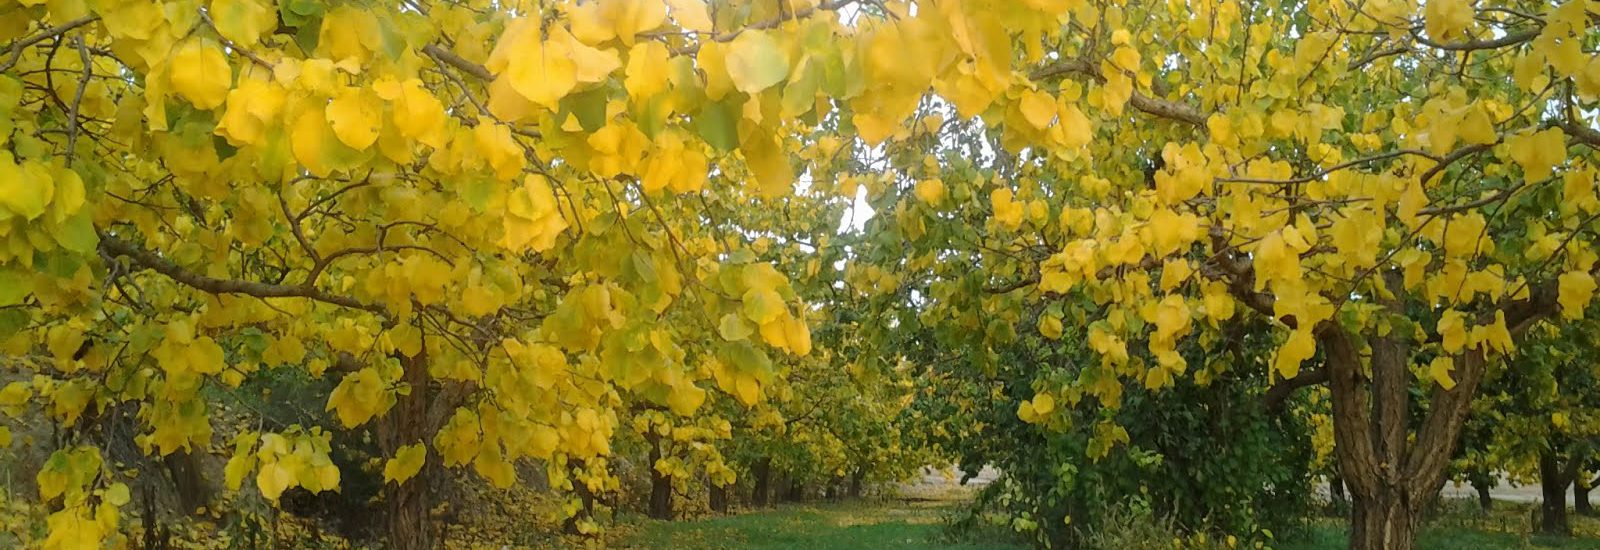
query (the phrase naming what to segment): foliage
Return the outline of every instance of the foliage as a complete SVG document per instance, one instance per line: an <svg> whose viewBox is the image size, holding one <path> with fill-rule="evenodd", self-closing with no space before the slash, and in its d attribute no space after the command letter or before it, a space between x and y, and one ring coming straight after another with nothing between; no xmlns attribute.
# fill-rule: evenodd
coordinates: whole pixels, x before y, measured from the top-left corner
<svg viewBox="0 0 1600 550"><path fill-rule="evenodd" d="M1580 319L1596 288L1595 102L1600 93L1590 2L1326 1L1101 4L1076 0L518 1L6 0L0 12L0 336L8 379L0 401L9 417L45 417L60 431L37 478L53 547L117 538L126 486L87 429L124 410L136 416L133 443L148 457L187 452L228 456L228 487L266 500L340 490L349 470L336 462L335 430L373 441L372 476L396 459L381 497L391 539L426 546L427 481L436 468L469 468L492 487L515 486L530 463L563 495L575 531L597 531L595 495L618 491L618 455L665 436L675 447L649 467L680 481L697 472L727 484L732 418L783 402L787 383L832 383L804 373L858 363L862 372L893 373L906 354L888 346L930 327L947 347L910 359L917 366L953 361L989 373L1019 338L1086 344L1093 356L1038 372L1016 416L1046 427L1082 405L1104 408L1083 448L1094 459L1130 442L1128 388L1157 391L1221 378L1232 368L1219 352L1232 320L1258 323L1275 352L1244 378L1296 387L1328 382L1336 438L1382 444L1335 447L1369 532L1406 532L1419 509L1365 511L1361 503L1409 502L1382 493L1436 488L1480 380L1542 318ZM277 368L328 381L327 422L230 427L230 395ZM818 305L825 293L861 308L854 358L813 350L812 325L840 319ZM811 435L806 468L837 466L846 438ZM839 217L862 206L879 213L836 248ZM898 415L897 391L884 390L858 411ZM867 441L904 439L904 430L861 429ZM1377 479L1404 463L1403 487Z"/></svg>
<svg viewBox="0 0 1600 550"><path fill-rule="evenodd" d="M1057 402L1045 420L1022 421L1013 411L1037 406L1041 395L1031 383L1037 361L1012 360L999 363L1003 393L967 405L980 412L972 421L979 427L944 444L947 448L960 449L963 465L971 471L988 463L1003 472L1003 481L987 488L973 512L999 511L1016 518L1011 527L1043 543L1070 546L1115 538L1119 523L1158 522L1187 537L1229 537L1248 542L1294 533L1310 510L1311 431L1295 413L1270 410L1255 381L1230 374L1203 386L1187 380L1160 394L1132 393L1113 417L1094 405ZM1114 450L1097 443L1109 429L1117 432L1118 448ZM1131 520L1127 516L1138 513L1145 519Z"/></svg>

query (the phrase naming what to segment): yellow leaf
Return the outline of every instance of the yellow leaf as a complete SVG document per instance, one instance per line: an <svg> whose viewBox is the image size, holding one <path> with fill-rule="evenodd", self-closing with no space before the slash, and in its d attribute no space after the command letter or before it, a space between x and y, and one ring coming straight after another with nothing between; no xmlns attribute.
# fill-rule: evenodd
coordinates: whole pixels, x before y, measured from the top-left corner
<svg viewBox="0 0 1600 550"><path fill-rule="evenodd" d="M702 0L665 0L671 9L671 16L683 30L698 32L710 32L714 29L708 11L708 4Z"/></svg>
<svg viewBox="0 0 1600 550"><path fill-rule="evenodd" d="M1013 200L1012 191L1008 188L997 188L990 193L994 219L1003 226L1013 230L1018 229L1022 222L1024 211L1024 204Z"/></svg>
<svg viewBox="0 0 1600 550"><path fill-rule="evenodd" d="M1040 318L1038 328L1041 334L1048 339L1055 340L1059 339L1063 333L1063 323L1059 317L1052 315L1045 315Z"/></svg>
<svg viewBox="0 0 1600 550"><path fill-rule="evenodd" d="M308 109L300 114L291 127L291 150L296 160L313 175L324 177L332 173L335 168L335 161L329 153L329 146L337 139L327 121L323 111L316 109Z"/></svg>
<svg viewBox="0 0 1600 550"><path fill-rule="evenodd" d="M1520 132L1507 137L1505 141L1508 147L1511 158L1523 168L1524 177L1530 179L1543 178L1549 175L1552 169L1566 159L1566 136L1560 128L1549 128L1538 132Z"/></svg>
<svg viewBox="0 0 1600 550"><path fill-rule="evenodd" d="M227 107L214 131L218 135L224 136L233 146L261 144L269 125L275 125L284 104L285 93L283 88L267 80L259 78L243 78L236 89L229 90L226 101Z"/></svg>
<svg viewBox="0 0 1600 550"><path fill-rule="evenodd" d="M257 486L264 498L276 502L283 492L297 480L294 472L287 468L280 462L269 462L261 466L256 478Z"/></svg>
<svg viewBox="0 0 1600 550"><path fill-rule="evenodd" d="M29 220L33 220L44 214L47 206L53 197L55 187L50 172L41 164L35 161L25 161L21 167L14 163L10 151L0 151L0 205L13 214Z"/></svg>
<svg viewBox="0 0 1600 550"><path fill-rule="evenodd" d="M784 195L792 190L795 177L789 156L785 153L777 136L767 132L758 132L747 139L741 147L746 163L758 186L760 196L769 198Z"/></svg>
<svg viewBox="0 0 1600 550"><path fill-rule="evenodd" d="M1562 316L1567 319L1579 319L1584 317L1584 311L1588 306L1592 299L1598 284L1592 274L1583 271L1573 270L1565 273L1558 278L1558 301L1560 305Z"/></svg>
<svg viewBox="0 0 1600 550"><path fill-rule="evenodd" d="M262 34L275 28L279 16L272 3L264 5L257 0L211 0L209 14L215 22L219 34L240 47L247 48L256 45Z"/></svg>
<svg viewBox="0 0 1600 550"><path fill-rule="evenodd" d="M393 122L402 136L419 141L436 148L444 147L444 130L446 122L446 114L442 104L437 97L427 90L419 79L412 78L403 82L375 85L374 89L382 98L391 102Z"/></svg>
<svg viewBox="0 0 1600 550"><path fill-rule="evenodd" d="M531 174L525 178L523 186L511 193L506 202L505 231L500 244L507 249L519 251L531 248L537 252L543 252L553 247L556 239L569 225L561 215L553 190L543 175Z"/></svg>
<svg viewBox="0 0 1600 550"><path fill-rule="evenodd" d="M1049 392L1040 392L1035 395L1032 400L1032 404L1033 412L1038 416L1042 417L1048 415L1054 411L1055 405L1054 397Z"/></svg>
<svg viewBox="0 0 1600 550"><path fill-rule="evenodd" d="M1453 41L1464 36L1467 29L1471 24L1475 13L1470 0L1427 0L1425 8L1425 26L1430 37L1437 41Z"/></svg>
<svg viewBox="0 0 1600 550"><path fill-rule="evenodd" d="M357 87L346 87L330 101L326 108L326 116L335 136L346 145L357 150L364 150L376 142L382 123L383 106L381 99L372 91Z"/></svg>
<svg viewBox="0 0 1600 550"><path fill-rule="evenodd" d="M426 448L420 443L400 447L396 452L394 457L387 460L384 467L383 475L386 482L393 482L397 484L402 484L419 473L426 460Z"/></svg>
<svg viewBox="0 0 1600 550"><path fill-rule="evenodd" d="M1315 342L1310 330L1304 328L1292 331L1283 345L1278 349L1274 358L1274 370L1284 379L1294 378L1298 374L1302 362L1315 354Z"/></svg>
<svg viewBox="0 0 1600 550"><path fill-rule="evenodd" d="M734 85L739 91L754 95L784 80L790 70L788 61L783 50L775 40L765 32L752 30L741 33L730 45L725 60L727 72Z"/></svg>
<svg viewBox="0 0 1600 550"><path fill-rule="evenodd" d="M683 416L691 416L701 405L705 401L706 391L691 383L685 382L672 387L667 398L669 408L676 414Z"/></svg>
<svg viewBox="0 0 1600 550"><path fill-rule="evenodd" d="M1476 103L1467 107L1459 128L1459 135L1468 144L1491 144L1497 142L1499 137L1495 130L1487 108L1480 104Z"/></svg>
<svg viewBox="0 0 1600 550"><path fill-rule="evenodd" d="M1056 106L1054 98L1047 93L1031 90L1027 90L1021 93L1020 109L1028 123L1038 129L1043 129L1050 125L1056 115Z"/></svg>
<svg viewBox="0 0 1600 550"><path fill-rule="evenodd" d="M1444 352L1452 355L1460 352L1467 343L1467 332L1465 324L1465 316L1460 312L1452 309L1444 311L1437 325L1437 330L1442 338L1441 347Z"/></svg>
<svg viewBox="0 0 1600 550"><path fill-rule="evenodd" d="M208 110L222 105L232 82L232 72L226 57L220 48L213 44L193 38L174 50L169 63L169 80L173 90L198 109Z"/></svg>
<svg viewBox="0 0 1600 550"><path fill-rule="evenodd" d="M752 375L740 373L735 376L735 396L741 404L747 407L755 405L760 400L760 384Z"/></svg>
<svg viewBox="0 0 1600 550"><path fill-rule="evenodd" d="M1438 384L1446 390L1450 390L1454 388L1456 384L1450 374L1454 369L1454 363L1450 356L1439 356L1432 360L1428 367L1428 371L1431 378Z"/></svg>
<svg viewBox="0 0 1600 550"><path fill-rule="evenodd" d="M929 179L917 183L914 189L914 193L917 198L930 206L938 207L946 195L946 188L942 181L938 179Z"/></svg>
<svg viewBox="0 0 1600 550"><path fill-rule="evenodd" d="M636 43L629 52L624 84L630 98L639 101L650 98L666 89L668 83L669 53L663 44L653 41Z"/></svg>

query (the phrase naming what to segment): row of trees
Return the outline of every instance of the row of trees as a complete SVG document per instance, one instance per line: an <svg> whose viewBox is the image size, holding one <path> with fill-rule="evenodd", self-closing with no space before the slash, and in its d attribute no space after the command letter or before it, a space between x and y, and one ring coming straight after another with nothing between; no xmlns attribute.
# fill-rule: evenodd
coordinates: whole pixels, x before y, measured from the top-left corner
<svg viewBox="0 0 1600 550"><path fill-rule="evenodd" d="M1546 321L1586 319L1596 283L1596 14L1585 0L1476 5L1466 0L1106 3L1072 0L437 1L70 0L2 3L0 202L0 324L6 336L6 407L52 420L37 481L51 546L116 537L129 498L124 457L223 456L227 486L278 506L285 495L342 490L351 471L338 458L354 433L381 459L384 536L397 547L428 547L429 481L441 467L470 469L492 487L512 486L532 464L563 498L570 529L588 532L630 456L651 464L654 512L671 515L671 492L702 476L714 486L772 469L871 477L946 447L1010 469L1016 525L1048 544L1074 535L1054 525L1097 518L1084 506L1117 480L1080 474L1098 461L1183 482L1205 471L1249 471L1252 487L1162 483L1152 507L1179 517L1202 510L1228 529L1254 530L1286 495L1259 492L1307 478L1302 465L1264 460L1326 452L1351 494L1351 548L1411 547L1421 514L1450 475L1465 423L1498 373L1547 365L1556 381L1583 365L1515 359ZM243 409L310 393L329 417L272 424ZM1177 426L1221 426L1251 443L1222 448ZM308 380L283 394L259 395L264 380ZM837 224L874 210L865 226Z"/></svg>

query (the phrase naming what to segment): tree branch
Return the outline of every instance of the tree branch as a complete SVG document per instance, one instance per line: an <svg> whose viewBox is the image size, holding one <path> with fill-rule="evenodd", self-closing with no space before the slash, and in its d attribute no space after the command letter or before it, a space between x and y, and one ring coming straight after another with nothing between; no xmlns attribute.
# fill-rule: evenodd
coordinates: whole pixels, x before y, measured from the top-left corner
<svg viewBox="0 0 1600 550"><path fill-rule="evenodd" d="M183 285L212 294L239 294L261 298L303 298L339 306L367 311L380 315L388 315L382 305L364 303L351 297L330 294L309 284L295 285L284 285L250 281L212 278L189 271L156 253L123 241L102 231L100 235L100 248L111 257L127 257L137 268L155 271Z"/></svg>
<svg viewBox="0 0 1600 550"><path fill-rule="evenodd" d="M9 49L10 57L0 68L0 72L7 72L17 64L23 52L26 48L44 40L55 37L74 29L90 23L99 19L99 15L88 15L46 30L36 35L13 42Z"/></svg>

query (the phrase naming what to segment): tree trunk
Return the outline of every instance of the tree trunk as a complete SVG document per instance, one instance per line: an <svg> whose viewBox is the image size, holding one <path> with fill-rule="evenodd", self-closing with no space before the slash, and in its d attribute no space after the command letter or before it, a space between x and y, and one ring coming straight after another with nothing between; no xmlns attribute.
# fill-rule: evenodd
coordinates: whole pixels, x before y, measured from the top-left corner
<svg viewBox="0 0 1600 550"><path fill-rule="evenodd" d="M195 456L187 451L179 451L160 459L171 477L180 509L183 514L198 514L199 508L209 505L214 489L201 474L201 468Z"/></svg>
<svg viewBox="0 0 1600 550"><path fill-rule="evenodd" d="M1588 516L1596 515L1588 497L1590 491L1593 486L1593 480L1587 484L1579 483L1575 479L1573 485L1574 509L1579 515Z"/></svg>
<svg viewBox="0 0 1600 550"><path fill-rule="evenodd" d="M384 540L387 548L395 550L424 550L434 548L435 542L428 515L432 507L430 487L430 468L425 466L416 476L399 485L389 483L384 486L383 509ZM379 443L386 456L393 456L400 447L421 442L426 438L429 382L426 353L422 351L415 357L399 357L404 368L404 379L410 389L408 394L396 396L396 404L382 419L378 426ZM428 457L426 464L438 464L438 457Z"/></svg>
<svg viewBox="0 0 1600 550"><path fill-rule="evenodd" d="M1342 512L1348 510L1349 506L1349 501L1344 484L1343 479L1336 474L1330 476L1329 480L1330 506L1335 510Z"/></svg>
<svg viewBox="0 0 1600 550"><path fill-rule="evenodd" d="M581 499L581 509L571 517L567 518L563 524L563 531L569 535L588 535L579 528L579 522L593 517L595 497L586 484L578 481L574 478L573 491ZM586 467L585 462L581 459L570 461L568 469L569 475L573 475Z"/></svg>
<svg viewBox="0 0 1600 550"><path fill-rule="evenodd" d="M1350 550L1389 550L1413 547L1421 507L1406 498L1403 492L1394 491L1376 498L1357 495L1353 500Z"/></svg>
<svg viewBox="0 0 1600 550"><path fill-rule="evenodd" d="M1470 483L1476 492L1481 512L1487 515L1492 511L1493 503L1491 492L1491 486L1493 483L1493 478L1486 470L1480 469L1475 469L1469 473L1468 477Z"/></svg>
<svg viewBox="0 0 1600 550"><path fill-rule="evenodd" d="M651 487L649 511L649 515L652 519L663 520L673 520L672 501L672 479L668 476L663 474L656 468L656 464L663 458L663 454L660 436L653 430L645 434L650 443L649 460L649 465L651 477Z"/></svg>
<svg viewBox="0 0 1600 550"><path fill-rule="evenodd" d="M1340 476L1346 483L1352 499L1350 549L1355 550L1396 550L1413 548L1422 510L1437 496L1445 480L1445 474L1483 370L1483 353L1471 349L1457 357L1456 386L1450 389L1434 386L1425 418L1413 429L1409 343L1398 338L1370 337L1370 377L1363 372L1363 351L1352 337L1334 323L1320 326L1316 332L1330 375L1336 451Z"/></svg>
<svg viewBox="0 0 1600 550"><path fill-rule="evenodd" d="M851 474L849 483L848 496L852 499L857 499L861 497L863 484L865 473L865 468L858 468Z"/></svg>
<svg viewBox="0 0 1600 550"><path fill-rule="evenodd" d="M1540 478L1543 501L1541 505L1541 511L1538 532L1548 535L1567 536L1571 534L1567 513L1565 499L1566 488L1569 481L1566 477L1559 459L1553 451L1544 451L1540 457Z"/></svg>
<svg viewBox="0 0 1600 550"><path fill-rule="evenodd" d="M755 477L751 501L752 506L759 508L769 506L771 484L771 458L761 458L754 465L752 469Z"/></svg>
<svg viewBox="0 0 1600 550"><path fill-rule="evenodd" d="M727 514L729 508L728 497L728 492L726 487L713 484L710 484L709 491L709 505L712 512Z"/></svg>

